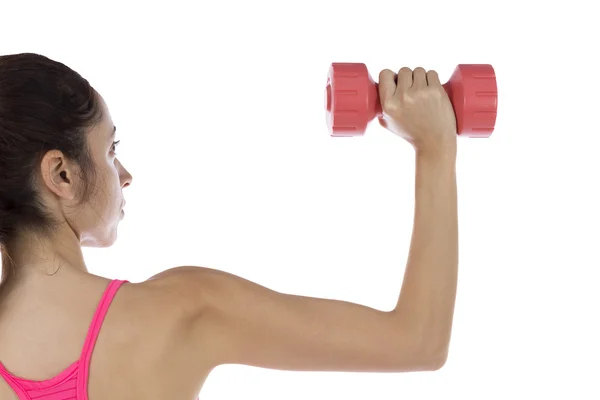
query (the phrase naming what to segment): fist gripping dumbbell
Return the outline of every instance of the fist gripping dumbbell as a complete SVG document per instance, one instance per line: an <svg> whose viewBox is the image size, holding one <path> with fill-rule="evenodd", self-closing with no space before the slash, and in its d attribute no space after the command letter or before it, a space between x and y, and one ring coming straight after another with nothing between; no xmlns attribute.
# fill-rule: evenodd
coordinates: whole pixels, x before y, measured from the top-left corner
<svg viewBox="0 0 600 400"><path fill-rule="evenodd" d="M325 97L327 123L331 136L336 137L359 136L363 135L370 121L382 115L377 83L373 81L365 65L361 63L333 63L330 68L327 83ZM495 74L493 67L487 64L459 64L449 80L443 87L448 95L453 106L457 123L457 133L462 136L480 138L488 138L492 133L495 125L497 109L497 88Z"/></svg>

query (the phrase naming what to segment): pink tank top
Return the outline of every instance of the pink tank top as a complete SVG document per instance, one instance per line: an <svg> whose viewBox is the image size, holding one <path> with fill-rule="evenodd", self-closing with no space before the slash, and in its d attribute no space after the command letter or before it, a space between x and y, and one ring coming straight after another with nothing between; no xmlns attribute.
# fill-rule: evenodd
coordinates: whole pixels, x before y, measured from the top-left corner
<svg viewBox="0 0 600 400"><path fill-rule="evenodd" d="M106 314L115 295L122 284L129 281L119 280L112 280L107 287L99 303L89 329L80 358L56 376L43 381L34 381L12 375L0 362L0 375L16 393L20 400L88 400L87 390L89 369L92 352Z"/></svg>

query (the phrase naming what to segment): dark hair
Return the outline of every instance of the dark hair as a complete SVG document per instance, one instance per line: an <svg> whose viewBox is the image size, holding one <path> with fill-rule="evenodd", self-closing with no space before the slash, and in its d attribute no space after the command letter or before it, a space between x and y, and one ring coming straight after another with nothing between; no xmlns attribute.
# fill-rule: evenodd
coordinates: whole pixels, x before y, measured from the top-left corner
<svg viewBox="0 0 600 400"><path fill-rule="evenodd" d="M2 254L2 274L0 282L5 281L11 274L13 263L5 248L6 244L13 240L18 231L26 231L49 236L58 224L45 209L35 187L42 158L50 150L60 150L68 159L73 161L80 167L83 186L79 188L79 204L88 201L91 195L92 183L95 179L95 168L88 145L86 132L102 119L102 114L97 93L86 79L65 65L38 54L26 53L0 56L0 250Z"/></svg>

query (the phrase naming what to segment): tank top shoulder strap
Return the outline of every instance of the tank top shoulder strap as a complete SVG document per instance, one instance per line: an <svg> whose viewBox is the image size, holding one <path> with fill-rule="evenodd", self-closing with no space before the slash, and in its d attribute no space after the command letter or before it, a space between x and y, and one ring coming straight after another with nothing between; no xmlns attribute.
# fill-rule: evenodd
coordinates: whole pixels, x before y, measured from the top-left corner
<svg viewBox="0 0 600 400"><path fill-rule="evenodd" d="M103 323L111 303L120 287L129 281L115 279L110 282L104 292L100 300L89 328L88 332L81 354L79 362L79 370L80 378L78 384L78 393L87 393L87 385L91 358L95 344L101 329Z"/></svg>

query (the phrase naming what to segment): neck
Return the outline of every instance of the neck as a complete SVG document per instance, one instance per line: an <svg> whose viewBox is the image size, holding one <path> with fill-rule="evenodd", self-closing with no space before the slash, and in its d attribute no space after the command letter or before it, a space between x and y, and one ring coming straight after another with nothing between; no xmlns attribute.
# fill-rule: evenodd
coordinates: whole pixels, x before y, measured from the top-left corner
<svg viewBox="0 0 600 400"><path fill-rule="evenodd" d="M42 238L32 234L21 234L9 243L2 246L2 287L10 281L21 282L40 279L46 279L61 275L69 270L83 272L87 272L80 243L78 239L72 230L56 232L55 236Z"/></svg>

